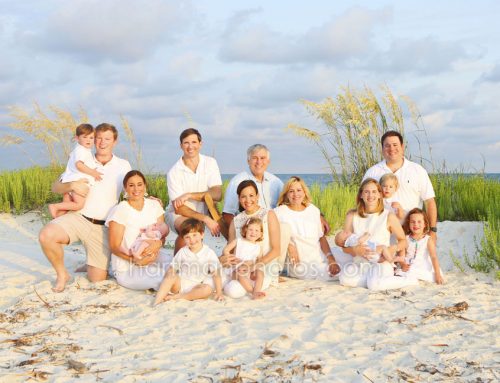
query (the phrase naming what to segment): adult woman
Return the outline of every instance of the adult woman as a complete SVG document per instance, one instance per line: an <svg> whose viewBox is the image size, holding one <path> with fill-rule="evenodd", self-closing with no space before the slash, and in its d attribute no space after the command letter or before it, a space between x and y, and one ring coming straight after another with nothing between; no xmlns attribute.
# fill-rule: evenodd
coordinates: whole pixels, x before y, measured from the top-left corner
<svg viewBox="0 0 500 383"><path fill-rule="evenodd" d="M357 209L348 212L344 226L344 230L359 235L369 232L371 241L377 243L379 250L382 246L386 246L391 254L405 249L406 245L405 234L397 217L391 212L384 210L383 203L382 188L376 180L369 178L362 182L356 197ZM394 277L393 265L387 261L376 263L368 262L373 253L368 246L361 244L353 247L344 248L344 253L351 255L351 262L342 265L342 271L339 277L340 283L345 286L356 287L367 287L373 290L378 290L383 284L385 289L392 288L398 288L413 284L409 279ZM391 233L398 243L391 245ZM343 245L337 235L336 241L339 246Z"/></svg>
<svg viewBox="0 0 500 383"><path fill-rule="evenodd" d="M130 289L142 290L152 288L157 289L163 279L165 271L169 263L169 257L165 254L161 254L160 250L165 238L158 240L146 240L150 244L142 253L143 257L139 259L132 256L128 250L139 235L147 226L155 223L164 224L164 212L159 202L153 199L145 198L147 184L144 176L140 171L132 170L125 175L123 182L126 200L121 202L113 208L106 221L106 225L109 226L109 241L112 254L111 264L113 273L119 284Z"/></svg>
<svg viewBox="0 0 500 383"><path fill-rule="evenodd" d="M291 239L288 248L288 256L289 260L288 271L289 276L301 279L316 279L329 280L340 271L323 231L320 212L318 208L312 204L309 189L301 178L294 176L287 181L278 200L278 207L274 210L280 223L287 223L291 229Z"/></svg>
<svg viewBox="0 0 500 383"><path fill-rule="evenodd" d="M230 226L228 242L230 242L237 238L241 238L241 228L250 218L255 217L260 218L263 223L263 238L262 242L263 250L263 256L255 262L264 266L264 279L262 290L265 290L271 284L277 283L280 269L277 259L280 253L280 228L279 223L274 212L260 207L258 203L259 199L257 186L253 180L245 180L238 185L237 190L240 207L243 211L234 218ZM237 280L231 280L224 286L224 293L233 298L238 298L245 295L246 291ZM239 264L241 261L231 254L221 256L220 261L226 267Z"/></svg>

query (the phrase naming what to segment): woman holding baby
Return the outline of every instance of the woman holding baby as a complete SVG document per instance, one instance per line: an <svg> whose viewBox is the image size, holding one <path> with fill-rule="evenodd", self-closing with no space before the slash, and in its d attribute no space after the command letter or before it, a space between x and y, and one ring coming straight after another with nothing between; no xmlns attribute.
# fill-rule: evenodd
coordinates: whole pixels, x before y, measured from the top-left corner
<svg viewBox="0 0 500 383"><path fill-rule="evenodd" d="M339 260L342 264L342 270L339 277L340 283L345 286L356 287L367 287L372 290L385 289L400 288L414 283L410 279L394 277L393 262L398 252L405 250L406 246L405 234L398 219L395 214L384 209L382 188L376 180L369 178L362 182L356 198L357 208L348 212L344 224L344 231L338 234L335 240L337 245L343 247L344 256ZM346 233L360 237L365 237L362 241L351 247L346 247ZM391 245L391 234L395 239L396 243ZM366 243L368 239L374 246L370 246Z"/></svg>
<svg viewBox="0 0 500 383"><path fill-rule="evenodd" d="M125 176L123 181L124 195L125 200L114 207L106 220L106 224L109 228L109 242L112 255L111 263L112 271L118 283L126 288L141 290L152 288L157 289L163 279L166 269L171 261L169 257L160 251L167 235L169 230L164 221L164 211L158 200L146 198L147 183L143 174L137 170L131 170Z"/></svg>

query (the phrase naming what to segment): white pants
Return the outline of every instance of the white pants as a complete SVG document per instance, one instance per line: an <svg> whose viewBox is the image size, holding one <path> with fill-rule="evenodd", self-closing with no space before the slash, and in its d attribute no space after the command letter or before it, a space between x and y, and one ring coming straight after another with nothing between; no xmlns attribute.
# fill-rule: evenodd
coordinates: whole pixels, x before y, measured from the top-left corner
<svg viewBox="0 0 500 383"><path fill-rule="evenodd" d="M394 270L392 265L388 262L378 263L371 263L367 262L355 263L351 262L343 265L339 278L340 284L344 286L353 287L363 287L372 290L383 290L396 289L418 284L418 280L416 278L409 276L399 277L401 276L394 276Z"/></svg>
<svg viewBox="0 0 500 383"><path fill-rule="evenodd" d="M172 256L167 253L165 249L161 249L156 263L141 267L131 264L128 270L119 271L113 272L118 284L126 288L137 290L146 290L151 288L157 290L163 280L165 274L172 260Z"/></svg>

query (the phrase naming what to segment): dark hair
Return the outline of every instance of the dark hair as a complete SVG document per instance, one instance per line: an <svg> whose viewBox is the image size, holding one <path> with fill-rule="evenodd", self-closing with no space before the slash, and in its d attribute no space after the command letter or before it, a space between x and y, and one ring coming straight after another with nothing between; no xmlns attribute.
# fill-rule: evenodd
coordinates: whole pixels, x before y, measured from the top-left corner
<svg viewBox="0 0 500 383"><path fill-rule="evenodd" d="M364 202L361 196L366 185L371 183L375 184L379 192L380 196L377 207L375 213L381 214L384 210L383 199L383 191L381 186L374 178L368 178L363 181L358 190L356 198L357 209L357 213L360 217L365 218L366 211L366 207Z"/></svg>
<svg viewBox="0 0 500 383"><path fill-rule="evenodd" d="M111 124L107 123L101 123L95 128L95 132L96 134L99 132L111 131L113 134L115 142L116 141L118 137L118 132L115 126Z"/></svg>
<svg viewBox="0 0 500 383"><path fill-rule="evenodd" d="M125 187L129 179L134 176L138 176L142 179L145 186L147 187L147 182L143 173L138 170L131 170L124 176L123 181L123 187Z"/></svg>
<svg viewBox="0 0 500 383"><path fill-rule="evenodd" d="M411 210L410 210L407 215L404 222L403 227L405 233L407 234L411 234L411 231L409 225L410 220L410 216L414 214L420 214L423 216L425 228L424 226L424 234L425 234L429 233L430 229L430 224L429 219L426 213L426 212L419 208L415 208Z"/></svg>
<svg viewBox="0 0 500 383"><path fill-rule="evenodd" d="M204 224L200 221L194 218L189 218L182 222L179 229L179 233L182 237L192 232L197 232L203 235L205 228Z"/></svg>
<svg viewBox="0 0 500 383"><path fill-rule="evenodd" d="M403 137L400 132L392 130L389 130L382 135L381 139L381 143L382 147L383 147L385 139L388 137L398 137L399 140L401 145L403 145Z"/></svg>
<svg viewBox="0 0 500 383"><path fill-rule="evenodd" d="M252 186L255 191L258 196L258 189L256 183L252 180L244 180L238 185L237 190L237 194L239 197L242 191L242 190L250 186L251 188Z"/></svg>
<svg viewBox="0 0 500 383"><path fill-rule="evenodd" d="M194 134L198 137L199 142L203 141L201 135L197 129L192 128L188 128L183 131L180 136L180 142L182 145L183 140L187 137Z"/></svg>
<svg viewBox="0 0 500 383"><path fill-rule="evenodd" d="M78 125L76 129L75 135L77 136L84 135L88 135L94 132L94 128L91 124L85 123L81 123L83 124Z"/></svg>

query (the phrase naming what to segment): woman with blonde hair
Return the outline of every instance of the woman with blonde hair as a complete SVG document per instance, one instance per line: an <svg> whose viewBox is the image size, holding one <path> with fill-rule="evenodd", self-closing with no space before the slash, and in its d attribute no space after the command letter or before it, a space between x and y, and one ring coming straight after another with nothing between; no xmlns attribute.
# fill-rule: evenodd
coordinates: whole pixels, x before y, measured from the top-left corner
<svg viewBox="0 0 500 383"><path fill-rule="evenodd" d="M301 279L316 279L329 280L340 271L323 231L320 212L318 208L312 204L310 193L308 187L300 177L294 176L289 179L285 185L278 201L278 207L274 209L280 223L287 223L291 229L291 238L288 247L288 261L287 270L289 276Z"/></svg>

